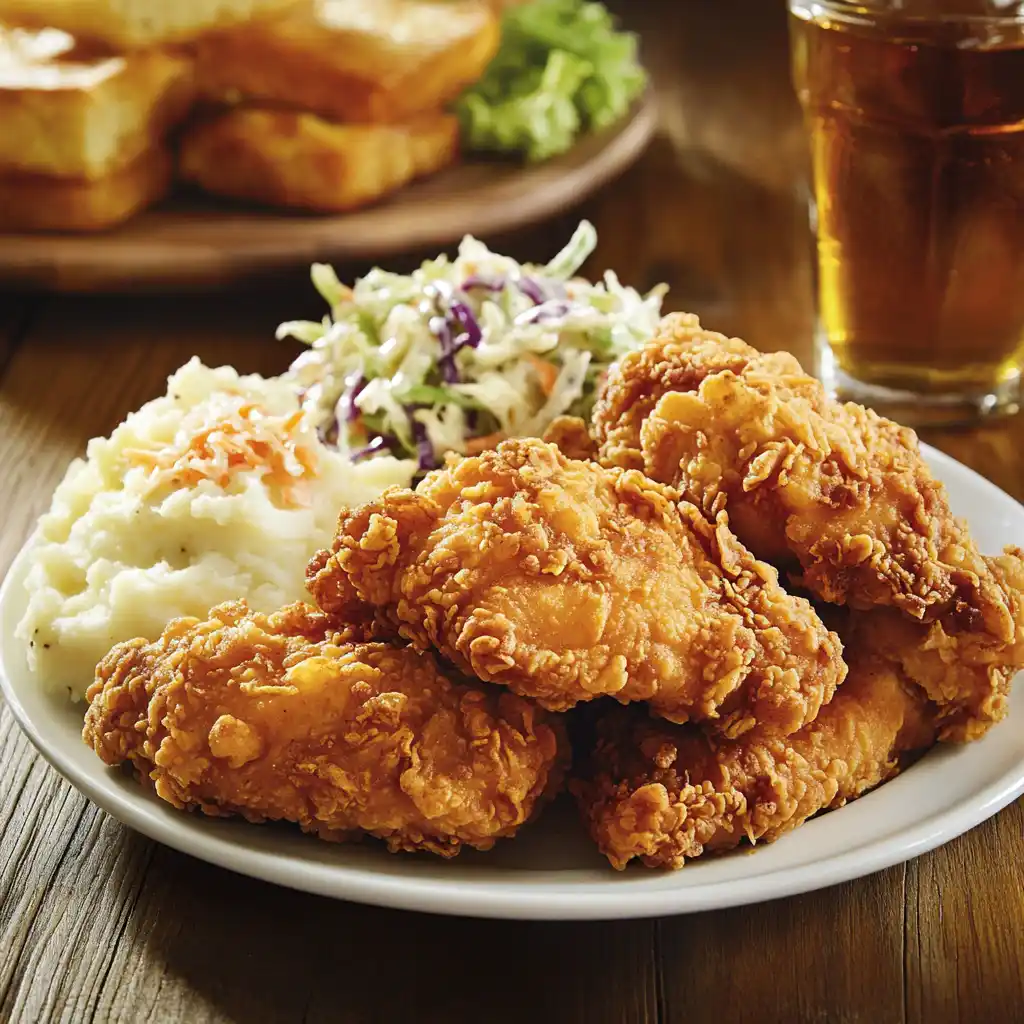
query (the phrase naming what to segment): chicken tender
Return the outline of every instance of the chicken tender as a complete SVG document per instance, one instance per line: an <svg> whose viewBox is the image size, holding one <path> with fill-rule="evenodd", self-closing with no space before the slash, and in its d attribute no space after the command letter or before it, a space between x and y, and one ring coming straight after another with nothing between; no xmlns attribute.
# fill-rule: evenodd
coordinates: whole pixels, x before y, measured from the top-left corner
<svg viewBox="0 0 1024 1024"><path fill-rule="evenodd" d="M814 722L788 739L755 731L735 741L720 742L691 726L673 726L658 722L632 709L611 709L598 721L596 746L571 787L593 839L614 867L621 870L635 857L648 867L681 869L688 859L736 848L743 840L771 842L822 810L838 807L896 774L909 754L929 747L934 739L933 709L921 691L905 682L895 667L873 654L851 658L848 678Z"/></svg>
<svg viewBox="0 0 1024 1024"><path fill-rule="evenodd" d="M310 591L323 610L345 619L370 604L383 622L422 649L432 645L463 670L537 700L545 708L561 711L604 694L623 702L646 701L655 713L674 721L700 720L729 735L739 735L760 721L788 734L811 721L845 675L840 644L805 600L785 594L772 567L757 561L736 541L723 516L710 523L692 505L677 505L678 492L647 480L642 474L569 459L541 440L517 440L428 475L415 491L391 489L378 501L342 515L333 549L316 555L306 572Z"/></svg>
<svg viewBox="0 0 1024 1024"><path fill-rule="evenodd" d="M359 628L333 629L322 614L297 604L269 616L250 613L243 601L214 607L206 621L179 619L171 622L157 643L135 640L116 646L98 666L82 736L107 765L130 761L162 798L180 809L199 809L212 816L238 814L250 821L288 820L326 840L342 841L366 833L383 839L391 851L424 850L452 858L464 844L484 851L522 826L561 780L567 748L562 727L526 701L507 692L469 685L444 676L431 655L383 644L362 642Z"/></svg>

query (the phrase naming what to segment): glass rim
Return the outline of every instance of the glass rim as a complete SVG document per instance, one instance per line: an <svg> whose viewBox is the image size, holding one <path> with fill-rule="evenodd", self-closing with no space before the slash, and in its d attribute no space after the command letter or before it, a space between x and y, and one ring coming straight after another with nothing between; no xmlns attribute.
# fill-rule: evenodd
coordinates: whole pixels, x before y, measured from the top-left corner
<svg viewBox="0 0 1024 1024"><path fill-rule="evenodd" d="M1024 4L1020 4L1016 14L990 14L945 12L933 14L915 14L903 12L897 8L880 9L855 0L787 0L787 6L790 13L826 14L838 20L853 24L871 25L887 18L898 17L902 23L929 25L941 23L958 24L977 24L993 26L1008 25L1018 26L1024 24Z"/></svg>

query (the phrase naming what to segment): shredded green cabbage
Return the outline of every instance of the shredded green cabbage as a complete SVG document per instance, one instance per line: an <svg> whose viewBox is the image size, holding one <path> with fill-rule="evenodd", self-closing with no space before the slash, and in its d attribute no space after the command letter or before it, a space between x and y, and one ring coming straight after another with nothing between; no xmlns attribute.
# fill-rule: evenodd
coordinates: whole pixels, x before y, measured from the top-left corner
<svg viewBox="0 0 1024 1024"><path fill-rule="evenodd" d="M501 436L539 436L561 414L589 415L600 376L613 361L650 338L660 316L664 285L643 296L622 284L610 270L597 284L575 276L596 245L595 228L583 221L562 251L544 266L522 265L467 236L453 261L441 255L407 276L374 269L348 289L328 266L314 265L312 281L332 309L322 321L287 322L278 328L278 338L293 337L309 346L284 376L295 385L325 440L353 456L369 445L373 453L417 458L425 469L451 451L464 453L491 444Z"/></svg>

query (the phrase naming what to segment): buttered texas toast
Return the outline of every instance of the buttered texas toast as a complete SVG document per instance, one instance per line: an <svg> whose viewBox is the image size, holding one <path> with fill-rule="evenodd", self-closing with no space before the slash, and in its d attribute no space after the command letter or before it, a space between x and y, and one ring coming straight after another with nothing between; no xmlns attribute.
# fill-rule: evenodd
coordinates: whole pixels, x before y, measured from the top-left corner
<svg viewBox="0 0 1024 1024"><path fill-rule="evenodd" d="M370 203L422 175L436 171L454 160L457 153L458 124L454 116L434 115L406 125L340 125L306 113L241 107L198 125L182 140L181 175L213 194L267 204L326 212L345 210Z"/></svg>
<svg viewBox="0 0 1024 1024"><path fill-rule="evenodd" d="M402 122L439 108L480 77L501 41L497 14L482 0L320 0L299 7L284 17L205 37L197 46L198 75L202 91L211 98L232 101L247 99L283 104L346 122Z"/></svg>
<svg viewBox="0 0 1024 1024"><path fill-rule="evenodd" d="M95 181L64 179L30 175L0 175L0 231L40 231L85 232L107 229L121 223L166 195L172 179L172 159L163 149L153 149L119 171Z"/></svg>
<svg viewBox="0 0 1024 1024"><path fill-rule="evenodd" d="M70 34L55 29L29 30L0 29L0 174L11 171L96 180L127 165L160 141L168 128L186 113L194 97L190 64L182 58L157 51L142 52L125 56L91 57L79 50Z"/></svg>
<svg viewBox="0 0 1024 1024"><path fill-rule="evenodd" d="M116 49L131 49L191 40L205 32L246 22L251 19L278 13L295 4L297 0L0 0L0 20L9 24L33 27L56 26L80 38L102 42Z"/></svg>

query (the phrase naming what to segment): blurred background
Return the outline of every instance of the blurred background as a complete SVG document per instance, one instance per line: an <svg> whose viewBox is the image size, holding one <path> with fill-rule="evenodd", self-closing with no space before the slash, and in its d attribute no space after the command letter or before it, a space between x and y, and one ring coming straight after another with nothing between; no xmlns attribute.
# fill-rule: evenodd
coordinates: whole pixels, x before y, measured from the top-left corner
<svg viewBox="0 0 1024 1024"><path fill-rule="evenodd" d="M585 269L590 275L612 266L625 282L644 289L662 281L670 286L666 309L691 309L717 330L744 335L760 347L792 348L809 353L812 308L809 241L802 188L805 148L799 113L789 80L786 15L783 0L614 0L609 5L625 27L640 33L643 61L651 73L658 106L658 133L637 163L591 198L531 228L484 238L492 247L523 260L542 261L559 249L581 217L590 218L598 228L599 247ZM308 264L303 259L248 280L210 280L220 294L197 297L196 320L205 320L217 309L230 308L234 317L258 294L260 320L269 334L277 320L319 315L319 299L308 285ZM437 253L436 245L380 260L335 262L341 280L350 280L378 262L403 272ZM152 323L155 305L171 316L183 315L174 297L165 295L121 303L119 315ZM8 318L39 307L42 298L10 287L0 305ZM54 316L69 303L79 321L94 304L106 309L103 298L75 297L46 301Z"/></svg>

